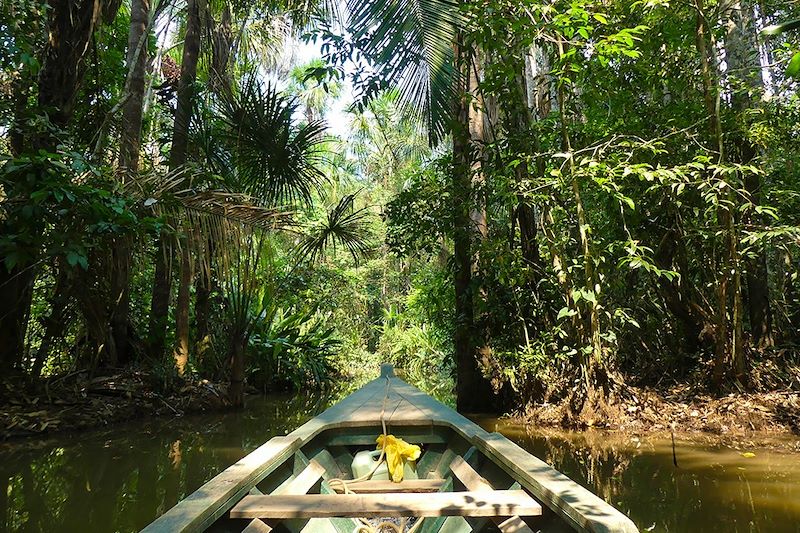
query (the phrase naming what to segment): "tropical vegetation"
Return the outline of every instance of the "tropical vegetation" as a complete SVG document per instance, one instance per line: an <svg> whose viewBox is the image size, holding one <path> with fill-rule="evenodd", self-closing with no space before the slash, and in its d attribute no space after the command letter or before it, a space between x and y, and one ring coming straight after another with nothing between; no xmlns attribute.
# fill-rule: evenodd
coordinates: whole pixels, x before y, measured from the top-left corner
<svg viewBox="0 0 800 533"><path fill-rule="evenodd" d="M403 368L408 378L466 411L510 411L545 402L565 404L570 422L594 422L637 387L687 383L714 393L800 388L798 347L800 327L800 173L796 155L800 146L800 7L782 1L722 0L354 0L335 2L204 0L6 0L0 7L0 365L5 376L33 387L76 372L89 378L125 368L148 373L165 388L205 379L227 384L229 404L241 407L247 393L362 379L385 360ZM319 50L313 59L292 57L297 48Z"/></svg>

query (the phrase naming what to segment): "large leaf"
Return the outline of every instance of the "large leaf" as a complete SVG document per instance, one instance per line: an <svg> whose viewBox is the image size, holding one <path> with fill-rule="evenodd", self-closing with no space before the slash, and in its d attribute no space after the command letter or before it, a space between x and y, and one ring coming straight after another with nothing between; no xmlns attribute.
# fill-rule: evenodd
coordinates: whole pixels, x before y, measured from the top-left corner
<svg viewBox="0 0 800 533"><path fill-rule="evenodd" d="M420 117L426 121L430 137L434 143L446 133L455 95L454 82L457 74L453 66L453 47L457 30L463 22L456 0L349 0L347 5L350 15L347 27L354 37L358 47L378 68L376 75L389 85L397 88L402 101L418 112ZM381 90L380 84L372 84L371 90Z"/></svg>
<svg viewBox="0 0 800 533"><path fill-rule="evenodd" d="M298 250L300 255L313 261L321 255L330 247L343 246L351 255L356 263L362 257L368 254L371 249L369 242L370 234L367 218L369 214L367 208L354 209L355 193L341 198L337 204L325 214L324 218L316 223L304 239Z"/></svg>
<svg viewBox="0 0 800 533"><path fill-rule="evenodd" d="M229 149L234 168L233 189L245 192L269 206L311 202L312 192L318 189L325 176L319 168L323 161L324 124L319 121L297 125L293 124L293 117L298 107L295 99L284 96L270 85L262 87L254 76L246 80L238 91L229 91L220 100L218 107L218 116L222 126L217 136Z"/></svg>
<svg viewBox="0 0 800 533"><path fill-rule="evenodd" d="M795 78L800 78L800 52L794 54L789 63L787 67L786 72L787 76Z"/></svg>
<svg viewBox="0 0 800 533"><path fill-rule="evenodd" d="M762 34L771 36L775 35L800 28L800 19L795 19L779 24L769 26L764 28L761 32Z"/></svg>

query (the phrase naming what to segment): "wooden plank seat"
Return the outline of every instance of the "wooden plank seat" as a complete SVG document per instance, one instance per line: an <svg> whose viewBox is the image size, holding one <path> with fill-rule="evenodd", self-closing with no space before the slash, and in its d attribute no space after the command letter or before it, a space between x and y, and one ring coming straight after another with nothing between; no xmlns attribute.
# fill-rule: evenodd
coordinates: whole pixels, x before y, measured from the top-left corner
<svg viewBox="0 0 800 533"><path fill-rule="evenodd" d="M490 483L481 476L460 456L456 456L449 465L452 472L456 477L469 491L480 492L490 492L495 490ZM522 513L514 513L516 515L506 518L496 516L491 518L493 522L497 525L501 532L506 533L534 533L519 515Z"/></svg>
<svg viewBox="0 0 800 533"><path fill-rule="evenodd" d="M479 517L537 516L542 514L542 506L523 490L500 490L488 492L479 491L422 493L337 494L323 494L246 496L230 510L231 518L281 519L351 517L355 518L400 517L464 516Z"/></svg>
<svg viewBox="0 0 800 533"><path fill-rule="evenodd" d="M444 479L429 479L407 480L397 483L387 480L369 480L357 482L350 482L344 480L348 489L358 494L391 493L428 493L440 491L445 482ZM338 492L343 492L343 487L338 484L331 484L332 488Z"/></svg>

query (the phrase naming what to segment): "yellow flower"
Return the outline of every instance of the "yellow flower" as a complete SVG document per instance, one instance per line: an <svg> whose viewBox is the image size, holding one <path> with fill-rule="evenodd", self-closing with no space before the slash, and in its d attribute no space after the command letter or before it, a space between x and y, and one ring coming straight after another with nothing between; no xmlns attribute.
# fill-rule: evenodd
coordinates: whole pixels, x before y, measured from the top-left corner
<svg viewBox="0 0 800 533"><path fill-rule="evenodd" d="M419 446L409 444L403 440L392 435L381 435L376 439L377 445L377 449L385 449L385 458L392 482L401 482L404 475L404 463L409 460L415 461L420 457L421 451Z"/></svg>

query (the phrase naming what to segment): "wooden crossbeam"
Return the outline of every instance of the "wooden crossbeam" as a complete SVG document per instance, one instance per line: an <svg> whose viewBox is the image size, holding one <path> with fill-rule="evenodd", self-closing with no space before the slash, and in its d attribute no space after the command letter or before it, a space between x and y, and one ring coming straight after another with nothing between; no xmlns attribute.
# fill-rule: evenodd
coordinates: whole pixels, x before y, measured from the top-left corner
<svg viewBox="0 0 800 533"><path fill-rule="evenodd" d="M423 493L438 492L442 487L444 483L444 479L420 479L418 480L407 480L397 483L387 480L369 480L357 482L346 482L347 488L358 494L389 493ZM343 487L337 484L331 486L338 492L343 492Z"/></svg>
<svg viewBox="0 0 800 533"><path fill-rule="evenodd" d="M489 492L494 490L490 483L476 472L461 456L456 456L450 464L450 468L453 473L469 491L479 492ZM534 533L519 515L528 516L523 513L517 512L508 518L497 517L497 516L491 518L503 533Z"/></svg>
<svg viewBox="0 0 800 533"><path fill-rule="evenodd" d="M523 490L502 490L486 492L395 493L342 495L320 494L261 496L246 496L230 510L230 518L260 518L273 519L355 517L369 518L380 517L396 517L463 516L482 517L523 515L528 516L541 515L541 506Z"/></svg>

